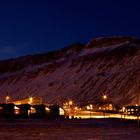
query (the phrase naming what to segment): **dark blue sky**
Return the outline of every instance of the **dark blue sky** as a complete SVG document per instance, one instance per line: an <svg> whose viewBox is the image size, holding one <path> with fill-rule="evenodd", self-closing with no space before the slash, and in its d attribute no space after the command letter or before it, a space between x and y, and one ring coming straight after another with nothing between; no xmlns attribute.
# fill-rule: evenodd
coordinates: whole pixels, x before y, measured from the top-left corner
<svg viewBox="0 0 140 140"><path fill-rule="evenodd" d="M75 42L85 43L93 38L102 36L127 35L134 36L140 38L140 0L8 0L1 0L0 3L0 59L11 58L20 56L24 55L50 51L51 50L55 50L66 46Z"/></svg>

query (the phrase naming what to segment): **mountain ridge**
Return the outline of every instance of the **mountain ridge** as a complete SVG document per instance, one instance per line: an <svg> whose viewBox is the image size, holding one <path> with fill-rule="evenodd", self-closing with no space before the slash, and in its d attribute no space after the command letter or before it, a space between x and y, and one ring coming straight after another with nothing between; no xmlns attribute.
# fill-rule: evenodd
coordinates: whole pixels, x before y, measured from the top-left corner
<svg viewBox="0 0 140 140"><path fill-rule="evenodd" d="M137 93L137 89L136 80L137 84L140 78L139 74L140 66L140 40L130 37L111 37L109 38L98 38L92 40L86 44L77 43L57 51L43 54L34 55L26 56L15 59L10 60L0 61L0 94L2 98L0 99L1 103L6 95L11 96L14 100L18 100L25 97L30 96L39 96L43 97L43 102L52 103L57 103L58 98L60 98L62 103L69 99L73 99L78 105L90 102L95 103L101 101L102 94L106 93L110 101L118 105L123 105L136 104Z"/></svg>

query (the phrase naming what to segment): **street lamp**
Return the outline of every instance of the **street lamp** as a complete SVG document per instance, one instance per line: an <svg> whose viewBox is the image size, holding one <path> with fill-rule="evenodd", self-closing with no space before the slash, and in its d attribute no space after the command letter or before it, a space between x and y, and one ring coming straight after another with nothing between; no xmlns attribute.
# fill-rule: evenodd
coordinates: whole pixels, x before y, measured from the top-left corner
<svg viewBox="0 0 140 140"><path fill-rule="evenodd" d="M68 104L69 116L71 111L71 105L72 107L73 101L71 100L69 100Z"/></svg>
<svg viewBox="0 0 140 140"><path fill-rule="evenodd" d="M91 104L89 105L90 109L90 119L91 117L91 110L93 109L93 105Z"/></svg>
<svg viewBox="0 0 140 140"><path fill-rule="evenodd" d="M69 104L70 105L74 104L73 103L70 99Z"/></svg>
<svg viewBox="0 0 140 140"><path fill-rule="evenodd" d="M108 98L107 95L103 95L103 97L102 97L104 102L104 104L107 99ZM105 109L106 109L105 107L103 111L104 117L105 119Z"/></svg>
<svg viewBox="0 0 140 140"><path fill-rule="evenodd" d="M28 104L32 104L33 102L33 97L29 97L29 99Z"/></svg>
<svg viewBox="0 0 140 140"><path fill-rule="evenodd" d="M107 95L103 95L103 100L106 100L107 99Z"/></svg>
<svg viewBox="0 0 140 140"><path fill-rule="evenodd" d="M10 99L10 96L6 96L5 99L6 104L9 103Z"/></svg>

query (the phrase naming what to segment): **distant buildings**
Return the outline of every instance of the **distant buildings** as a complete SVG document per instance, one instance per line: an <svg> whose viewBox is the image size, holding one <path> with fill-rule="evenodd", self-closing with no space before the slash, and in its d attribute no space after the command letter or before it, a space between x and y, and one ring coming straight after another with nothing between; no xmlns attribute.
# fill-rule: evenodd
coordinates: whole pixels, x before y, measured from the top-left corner
<svg viewBox="0 0 140 140"><path fill-rule="evenodd" d="M42 98L40 97L28 97L20 100L14 101L12 101L10 96L6 96L5 101L5 103L1 103L0 106L0 118L61 118L65 117L65 113L64 109L58 106L59 105L55 105L43 104L42 102Z"/></svg>
<svg viewBox="0 0 140 140"><path fill-rule="evenodd" d="M12 101L12 103L14 103L16 105L24 104L37 105L42 104L42 97L28 97L20 100Z"/></svg>
<svg viewBox="0 0 140 140"><path fill-rule="evenodd" d="M125 113L128 115L139 115L140 110L140 106L135 106L137 105L133 106L127 106L125 109Z"/></svg>

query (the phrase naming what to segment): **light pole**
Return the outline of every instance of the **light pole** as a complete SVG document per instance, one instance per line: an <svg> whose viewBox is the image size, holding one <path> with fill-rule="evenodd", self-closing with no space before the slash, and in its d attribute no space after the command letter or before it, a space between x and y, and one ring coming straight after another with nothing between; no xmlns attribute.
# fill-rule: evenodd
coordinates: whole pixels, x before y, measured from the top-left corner
<svg viewBox="0 0 140 140"><path fill-rule="evenodd" d="M71 107L73 103L71 99L68 103L69 116L70 116L71 108Z"/></svg>
<svg viewBox="0 0 140 140"><path fill-rule="evenodd" d="M102 97L104 102L104 104L107 99L107 95L103 95L103 97ZM105 117L105 107L103 111L104 119Z"/></svg>
<svg viewBox="0 0 140 140"><path fill-rule="evenodd" d="M6 96L5 99L6 104L10 102L10 96Z"/></svg>
<svg viewBox="0 0 140 140"><path fill-rule="evenodd" d="M89 105L90 109L90 118L92 118L92 116L91 112L93 108L93 105L91 104Z"/></svg>

